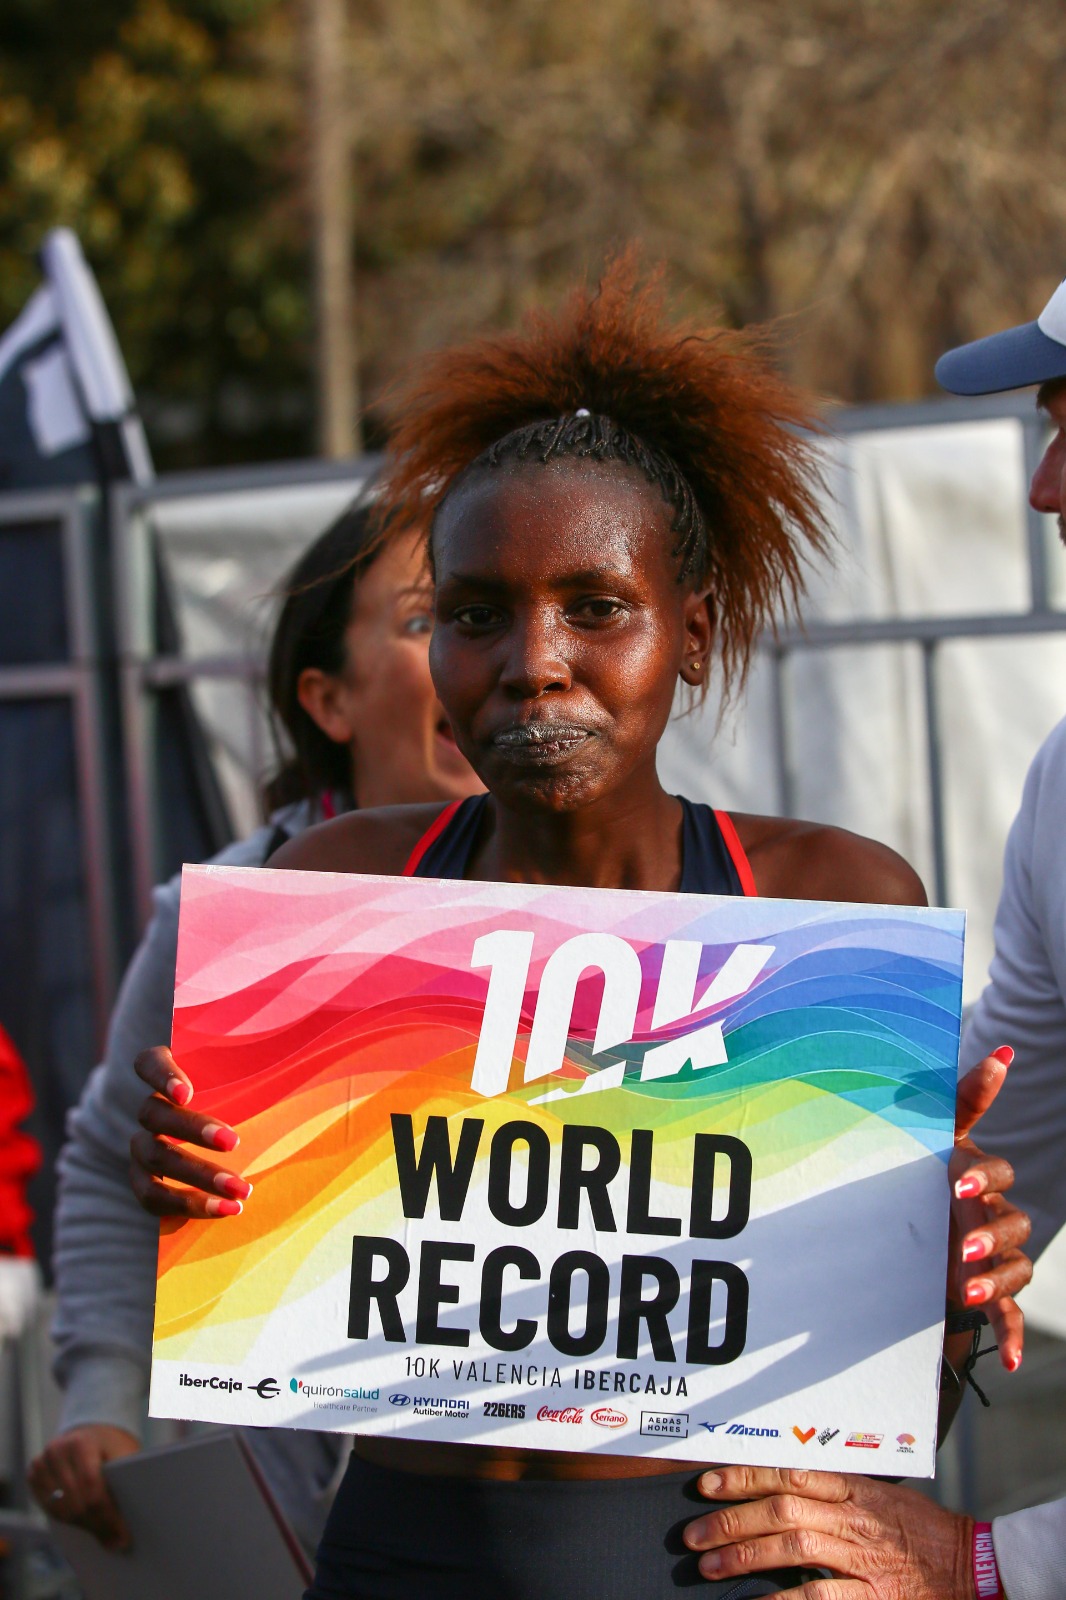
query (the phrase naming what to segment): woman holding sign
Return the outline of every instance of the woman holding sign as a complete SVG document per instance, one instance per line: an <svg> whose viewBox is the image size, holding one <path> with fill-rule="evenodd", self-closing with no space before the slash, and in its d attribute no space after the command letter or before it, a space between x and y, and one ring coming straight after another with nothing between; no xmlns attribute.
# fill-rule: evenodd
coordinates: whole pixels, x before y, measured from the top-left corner
<svg viewBox="0 0 1066 1600"><path fill-rule="evenodd" d="M727 689L742 682L759 630L800 591L803 559L824 549L817 462L804 402L775 375L751 339L665 324L659 295L625 258L612 265L594 297L577 292L559 317L534 319L522 335L482 341L431 360L407 395L385 502L400 520L432 513L429 557L436 584L431 669L458 743L489 792L459 804L364 812L317 828L279 853L275 865L307 870L912 905L925 903L917 875L891 850L840 830L771 817L725 815L666 793L658 779L655 754L680 682L702 694L716 658ZM706 1584L681 1535L700 1504L697 1471L651 1459L360 1438L321 1547L312 1600L330 1597L655 1597ZM189 1108L193 1086L166 1049L144 1055L137 1068L152 1089L133 1148L133 1182L143 1205L158 1216L217 1217L239 1210L250 1186L189 1149L232 1150L233 1133ZM1011 1296L1027 1280L1026 1221L1002 1199L1010 1171L963 1141L955 1173L972 1211L958 1220L951 1303L990 1310L1007 1366L1021 1360L1021 1320ZM1006 1067L990 1057L967 1087L972 1120L993 1099ZM782 1573L710 1590L733 1596L770 1594L799 1576Z"/></svg>

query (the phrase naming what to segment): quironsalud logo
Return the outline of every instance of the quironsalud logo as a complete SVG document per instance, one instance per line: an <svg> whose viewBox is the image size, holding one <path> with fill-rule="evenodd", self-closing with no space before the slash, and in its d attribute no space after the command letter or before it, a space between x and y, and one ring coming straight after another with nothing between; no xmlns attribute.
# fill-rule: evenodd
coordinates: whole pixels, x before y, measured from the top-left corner
<svg viewBox="0 0 1066 1600"><path fill-rule="evenodd" d="M315 1384L293 1377L289 1381L290 1390L304 1399L331 1399L376 1400L380 1399L380 1389L368 1390L363 1388L323 1384Z"/></svg>

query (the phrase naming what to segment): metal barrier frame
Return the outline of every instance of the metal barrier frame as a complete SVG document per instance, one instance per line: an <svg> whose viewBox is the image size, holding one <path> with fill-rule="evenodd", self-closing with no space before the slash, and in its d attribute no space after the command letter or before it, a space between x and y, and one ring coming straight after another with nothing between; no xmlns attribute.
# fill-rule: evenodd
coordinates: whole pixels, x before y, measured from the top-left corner
<svg viewBox="0 0 1066 1600"><path fill-rule="evenodd" d="M67 700L72 707L78 807L82 831L82 856L92 949L93 1002L98 1031L103 1034L114 994L119 946L109 820L108 781L104 743L99 626L95 602L98 590L92 553L100 514L98 494L88 487L67 491L25 492L0 496L0 526L60 527L64 588L64 605L70 656L63 662L0 666L0 701L7 704L45 700Z"/></svg>
<svg viewBox="0 0 1066 1600"><path fill-rule="evenodd" d="M779 810L786 816L794 812L789 741L786 677L791 658L801 652L886 644L920 646L924 693L929 819L933 861L933 900L942 906L951 903L946 844L944 784L937 667L939 646L953 640L1066 634L1066 612L1050 606L1045 517L1026 502L1026 544L1030 605L1027 612L861 620L843 623L815 622L782 628L762 641L759 649L770 658L773 749ZM1006 395L979 399L920 402L915 404L840 408L829 417L829 432L844 436L875 431L1007 419L1021 423L1025 482L1030 481L1046 445L1048 424L1029 396Z"/></svg>
<svg viewBox="0 0 1066 1600"><path fill-rule="evenodd" d="M250 698L263 684L264 662L248 655L190 658L180 654L158 654L153 624L155 593L150 512L154 505L187 499L336 483L351 483L353 498L375 470L378 458L366 457L337 462L303 461L267 466L172 474L145 486L121 485L113 494L110 507L110 535L114 578L127 813L137 919L141 926L151 914L151 892L159 878L159 830L154 777L152 700L158 690L204 680L237 679L247 683ZM250 711L257 736L259 730L252 703Z"/></svg>
<svg viewBox="0 0 1066 1600"><path fill-rule="evenodd" d="M341 463L299 462L267 467L172 475L144 488L124 486L113 495L111 518L121 676L128 811L138 914L147 916L155 873L155 808L152 794L150 706L154 690L204 679L240 679L254 692L262 683L263 663L244 655L196 659L156 654L151 633L152 584L147 513L153 504L185 497L349 481L354 493L376 463L355 459ZM946 905L950 893L945 832L945 803L937 655L942 644L954 640L1066 634L1066 611L1053 608L1049 597L1047 539L1043 516L1029 507L1026 516L1029 607L1026 611L965 616L926 616L788 625L759 644L771 667L772 734L777 806L782 815L794 810L788 718L787 680L790 663L799 653L885 644L918 646L921 652L925 705L928 802L935 900ZM828 433L837 435L1014 418L1021 424L1025 474L1030 478L1043 449L1048 425L1027 394L968 400L941 400L902 405L842 407L829 414Z"/></svg>

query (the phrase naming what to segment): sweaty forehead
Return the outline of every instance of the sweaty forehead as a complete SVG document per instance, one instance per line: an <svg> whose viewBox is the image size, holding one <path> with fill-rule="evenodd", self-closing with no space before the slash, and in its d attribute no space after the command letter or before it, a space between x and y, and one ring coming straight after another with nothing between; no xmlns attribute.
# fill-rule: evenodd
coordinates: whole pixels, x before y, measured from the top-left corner
<svg viewBox="0 0 1066 1600"><path fill-rule="evenodd" d="M563 458L549 463L523 462L482 467L459 483L440 507L434 523L432 542L437 582L446 581L450 571L480 570L489 565L501 573L513 573L603 569L658 577L674 575L672 512L657 486L648 483L640 471L622 464Z"/></svg>

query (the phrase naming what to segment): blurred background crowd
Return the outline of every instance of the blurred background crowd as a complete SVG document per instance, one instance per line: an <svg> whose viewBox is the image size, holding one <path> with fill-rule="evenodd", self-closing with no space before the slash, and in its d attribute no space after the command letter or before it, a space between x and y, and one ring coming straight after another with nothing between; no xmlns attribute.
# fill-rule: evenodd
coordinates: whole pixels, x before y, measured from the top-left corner
<svg viewBox="0 0 1066 1600"><path fill-rule="evenodd" d="M1066 137L1066 32L1056 0L669 0L576 5L555 0L0 0L0 329L15 329L50 272L45 240L71 229L100 289L136 399L135 434L93 414L55 430L27 411L36 452L15 448L31 386L0 347L0 1029L3 1252L39 1265L45 1292L35 1305L22 1267L0 1299L7 1344L0 1384L0 1469L6 1485L7 1592L21 1600L78 1592L27 1501L23 1468L57 1424L48 1348L55 1167L65 1122L101 1052L119 980L150 912L152 887L263 822L262 786L288 748L265 709L265 656L283 576L364 486L387 435L389 382L454 336L512 325L632 238L665 267L673 304L739 326L770 321L778 361L828 401L827 478L839 548L834 566L813 574L804 630L789 621L760 654L745 705L678 717L666 741L668 777L696 799L841 823L886 840L916 864L934 900L969 909L968 1002L985 981L1004 840L1031 756L1066 707L1066 569L1053 520L1028 507L1025 488L1045 438L1030 395L964 403L935 399L934 360L949 346L1032 316L1066 269L1066 201L1053 169ZM1053 1248L1027 1296L1033 1332L1021 1375L990 1375L991 1411L968 1399L931 1491L950 1505L988 1516L1066 1492L1066 1272Z"/></svg>

